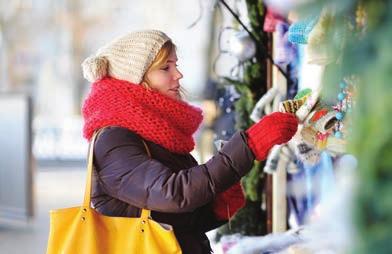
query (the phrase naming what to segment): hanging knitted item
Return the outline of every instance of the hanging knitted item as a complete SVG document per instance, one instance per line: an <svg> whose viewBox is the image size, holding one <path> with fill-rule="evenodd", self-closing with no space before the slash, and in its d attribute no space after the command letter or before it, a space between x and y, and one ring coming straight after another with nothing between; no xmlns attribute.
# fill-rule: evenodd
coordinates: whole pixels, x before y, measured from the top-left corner
<svg viewBox="0 0 392 254"><path fill-rule="evenodd" d="M320 154L318 150L316 149L315 148L313 144L306 141L305 140L301 134L301 129L299 129L299 130L294 136L288 143L290 147L293 147L298 160L304 164L309 165L314 165L318 162L320 158Z"/></svg>
<svg viewBox="0 0 392 254"><path fill-rule="evenodd" d="M308 57L308 63L311 64L326 65L336 60L336 53L332 50L331 43L331 35L333 31L334 20L334 16L331 11L326 8L324 8L317 22L314 27L310 32L308 36L308 47L306 48Z"/></svg>
<svg viewBox="0 0 392 254"><path fill-rule="evenodd" d="M280 22L285 22L285 18L270 7L267 7L267 9L264 22L263 30L266 32L275 32L276 28L276 25Z"/></svg>
<svg viewBox="0 0 392 254"><path fill-rule="evenodd" d="M314 16L312 16L296 22L292 24L289 28L288 35L288 40L293 43L298 44L307 44L308 42L308 38L309 34L312 30L318 20L318 18Z"/></svg>
<svg viewBox="0 0 392 254"><path fill-rule="evenodd" d="M301 106L305 103L307 98L311 93L312 90L308 88L307 88L298 92L296 96L295 96L293 100L287 100L280 103L279 104L279 111L281 112L292 113L296 113Z"/></svg>
<svg viewBox="0 0 392 254"><path fill-rule="evenodd" d="M289 173L293 173L298 171L298 168L296 164L296 156L293 150L286 144L287 145L275 145L271 150L266 161L264 168L264 172L267 173L272 174L277 171L278 166L282 167L283 168Z"/></svg>
<svg viewBox="0 0 392 254"><path fill-rule="evenodd" d="M276 172L278 165L280 157L280 153L281 151L282 145L276 145L272 147L266 161L264 168L264 172L267 173L271 174L275 172Z"/></svg>
<svg viewBox="0 0 392 254"><path fill-rule="evenodd" d="M280 156L282 159L286 164L286 169L288 173L294 173L298 172L297 160L296 156L295 151L288 143L287 145L283 146L280 153Z"/></svg>
<svg viewBox="0 0 392 254"><path fill-rule="evenodd" d="M275 111L276 111L277 107L279 106L274 104L278 104L282 100L283 96L279 91L278 87L273 87L267 91L260 99L256 104L250 115L250 119L255 122L258 122L263 116Z"/></svg>
<svg viewBox="0 0 392 254"><path fill-rule="evenodd" d="M284 66L291 63L296 60L297 54L297 48L296 44L291 43L288 39L288 34L289 24L285 22L278 22L276 25L276 35L277 33L276 46L274 60L277 64Z"/></svg>

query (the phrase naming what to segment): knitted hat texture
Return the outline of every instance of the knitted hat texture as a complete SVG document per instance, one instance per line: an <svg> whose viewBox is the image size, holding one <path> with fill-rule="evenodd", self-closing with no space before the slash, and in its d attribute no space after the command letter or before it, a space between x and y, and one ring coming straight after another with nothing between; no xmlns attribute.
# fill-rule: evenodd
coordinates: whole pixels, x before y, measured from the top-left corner
<svg viewBox="0 0 392 254"><path fill-rule="evenodd" d="M99 49L98 49L97 53L85 59L82 64L83 75L88 81L93 82L97 81L106 76L109 76L120 80L124 80L136 84L140 84L145 73L154 60L156 56L162 47L170 38L163 32L156 30L146 30L140 31L132 32L114 39L113 41Z"/></svg>

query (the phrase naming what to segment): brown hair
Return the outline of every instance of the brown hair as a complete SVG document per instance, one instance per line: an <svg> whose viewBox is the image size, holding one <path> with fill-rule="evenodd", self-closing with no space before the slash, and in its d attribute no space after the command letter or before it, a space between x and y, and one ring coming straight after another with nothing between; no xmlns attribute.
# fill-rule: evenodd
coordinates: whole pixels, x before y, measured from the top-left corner
<svg viewBox="0 0 392 254"><path fill-rule="evenodd" d="M164 44L160 50L152 63L144 75L142 80L141 85L147 89L151 89L147 75L151 70L155 70L163 66L167 61L170 55L173 50L176 50L176 45L170 40ZM186 90L181 86L180 87L180 94L181 98L187 94Z"/></svg>
<svg viewBox="0 0 392 254"><path fill-rule="evenodd" d="M176 47L174 43L170 40L165 43L164 44L156 56L154 60L144 75L141 83L145 88L150 89L149 82L147 75L151 70L155 70L161 67L165 64L169 57L170 53L174 50L176 50Z"/></svg>

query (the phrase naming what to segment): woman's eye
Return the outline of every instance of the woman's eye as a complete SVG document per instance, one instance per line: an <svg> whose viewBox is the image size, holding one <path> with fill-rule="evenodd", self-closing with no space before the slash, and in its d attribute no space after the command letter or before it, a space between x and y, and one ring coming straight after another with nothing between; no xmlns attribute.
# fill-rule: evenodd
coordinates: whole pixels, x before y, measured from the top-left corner
<svg viewBox="0 0 392 254"><path fill-rule="evenodd" d="M161 68L161 70L168 71L169 70L169 66L165 66Z"/></svg>

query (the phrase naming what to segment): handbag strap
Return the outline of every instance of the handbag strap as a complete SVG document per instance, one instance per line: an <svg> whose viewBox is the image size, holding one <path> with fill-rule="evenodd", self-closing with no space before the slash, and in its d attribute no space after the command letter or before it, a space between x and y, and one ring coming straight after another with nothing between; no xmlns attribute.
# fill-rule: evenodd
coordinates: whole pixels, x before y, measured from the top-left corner
<svg viewBox="0 0 392 254"><path fill-rule="evenodd" d="M94 146L96 138L103 129L94 132L89 145L88 159L87 170L87 174L85 192L83 206L85 208L91 208L91 184L92 180L93 164L93 156ZM146 219L150 217L151 211L146 209L141 209L141 217ZM143 139L142 140L148 155L151 159L151 153L147 145Z"/></svg>
<svg viewBox="0 0 392 254"><path fill-rule="evenodd" d="M84 198L83 207L86 208L88 207L89 209L91 206L91 182L92 178L93 162L93 151L96 138L99 132L100 131L96 131L93 135L90 142L89 146L88 159L87 169L86 184Z"/></svg>

